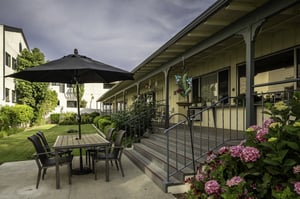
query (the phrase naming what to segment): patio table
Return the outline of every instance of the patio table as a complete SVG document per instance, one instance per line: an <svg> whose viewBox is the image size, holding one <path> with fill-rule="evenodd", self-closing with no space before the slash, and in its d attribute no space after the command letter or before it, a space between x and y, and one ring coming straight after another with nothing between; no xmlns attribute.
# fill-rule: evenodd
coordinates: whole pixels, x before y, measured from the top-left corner
<svg viewBox="0 0 300 199"><path fill-rule="evenodd" d="M83 148L92 147L105 147L106 149L106 154L108 153L109 141L108 141L103 137L96 133L94 134L83 134L79 140L78 135L59 135L56 140L53 146L55 153L56 159L58 159L59 155L59 151L63 149L74 149L79 148L79 149ZM56 161L56 188L59 189L60 187L59 161ZM106 181L109 181L109 177L108 160L106 160Z"/></svg>

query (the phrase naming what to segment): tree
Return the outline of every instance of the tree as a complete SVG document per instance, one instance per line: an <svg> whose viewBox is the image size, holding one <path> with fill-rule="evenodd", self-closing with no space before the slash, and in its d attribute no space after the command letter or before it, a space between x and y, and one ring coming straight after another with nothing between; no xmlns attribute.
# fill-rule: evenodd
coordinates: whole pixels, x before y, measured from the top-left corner
<svg viewBox="0 0 300 199"><path fill-rule="evenodd" d="M34 117L32 122L37 124L41 123L45 115L55 108L58 102L57 95L54 91L50 91L48 88L50 83L44 83L30 82L18 79L16 81L17 103L20 104L24 104L28 105L34 109ZM45 59L44 55L38 48L34 48L31 52L25 48L18 57L18 65L17 70L20 71L25 69L25 68L37 66L43 64Z"/></svg>

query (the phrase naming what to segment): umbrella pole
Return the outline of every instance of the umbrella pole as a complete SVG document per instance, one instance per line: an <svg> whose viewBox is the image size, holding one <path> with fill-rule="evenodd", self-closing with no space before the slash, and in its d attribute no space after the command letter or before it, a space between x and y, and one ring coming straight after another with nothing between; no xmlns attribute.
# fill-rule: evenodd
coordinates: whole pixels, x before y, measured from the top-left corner
<svg viewBox="0 0 300 199"><path fill-rule="evenodd" d="M78 121L78 127L79 139L81 139L81 121L80 106L79 91L79 85L77 81L76 80L76 85L77 101L77 105L78 117L77 115L78 119L77 117Z"/></svg>
<svg viewBox="0 0 300 199"><path fill-rule="evenodd" d="M89 168L84 168L83 165L82 148L79 149L80 153L80 166L78 171L78 169L74 169L72 173L76 175L82 175L86 174L91 173L91 169ZM77 99L77 104L78 116L77 120L78 118L78 128L79 138L77 139L81 139L81 120L80 107L79 90L79 86L78 81L76 81L76 85Z"/></svg>
<svg viewBox="0 0 300 199"><path fill-rule="evenodd" d="M79 85L77 80L76 82L76 87L77 103L78 119L78 127L79 139L81 139L81 122L80 107L79 91ZM82 154L82 150L80 147L80 171L83 171L83 161Z"/></svg>

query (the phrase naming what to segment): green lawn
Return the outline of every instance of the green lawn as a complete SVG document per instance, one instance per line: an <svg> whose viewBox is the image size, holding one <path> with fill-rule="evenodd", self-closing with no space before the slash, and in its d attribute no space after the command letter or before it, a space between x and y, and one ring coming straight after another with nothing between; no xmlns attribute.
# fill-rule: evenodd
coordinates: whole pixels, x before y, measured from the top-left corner
<svg viewBox="0 0 300 199"><path fill-rule="evenodd" d="M43 131L48 141L50 146L52 146L56 139L58 135L68 134L68 130L77 130L79 126L75 125L43 125L45 126L40 126L28 129L23 132L16 134L8 136L9 137L0 138L0 164L5 162L18 161L33 159L34 148L31 142L26 138L29 136L36 133L38 131ZM81 126L82 134L87 133L96 133L96 131L91 124L86 124ZM76 150L75 155L79 153Z"/></svg>

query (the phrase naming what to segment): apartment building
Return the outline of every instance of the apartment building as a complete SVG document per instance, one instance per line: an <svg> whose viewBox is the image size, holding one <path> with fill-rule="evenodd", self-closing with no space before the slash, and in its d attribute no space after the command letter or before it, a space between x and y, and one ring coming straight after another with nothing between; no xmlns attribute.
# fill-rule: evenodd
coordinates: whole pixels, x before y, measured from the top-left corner
<svg viewBox="0 0 300 199"><path fill-rule="evenodd" d="M1 66L0 73L0 105L12 105L16 102L15 81L13 78L4 78L5 76L14 72L16 68L17 64L17 57L23 49L29 49L29 47L22 29L21 28L13 27L5 25L0 25L0 62Z"/></svg>

